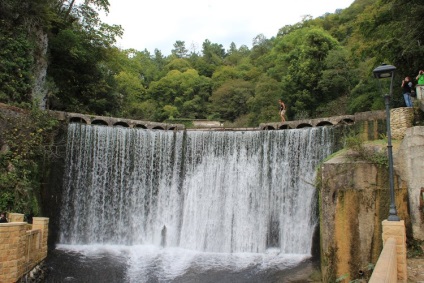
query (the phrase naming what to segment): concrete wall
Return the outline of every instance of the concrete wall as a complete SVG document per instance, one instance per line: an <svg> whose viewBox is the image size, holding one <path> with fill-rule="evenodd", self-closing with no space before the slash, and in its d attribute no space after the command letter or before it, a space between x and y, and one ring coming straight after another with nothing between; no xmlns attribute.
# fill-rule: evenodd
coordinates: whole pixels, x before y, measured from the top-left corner
<svg viewBox="0 0 424 283"><path fill-rule="evenodd" d="M395 171L399 177L398 181L400 186L406 187L408 191L408 197L407 201L409 205L412 229L412 235L414 239L424 240L424 126L416 126L405 130L405 134L398 151L394 155L394 167Z"/></svg>
<svg viewBox="0 0 424 283"><path fill-rule="evenodd" d="M388 171L386 167L382 167L365 161L355 161L355 158L346 151L324 163L321 169L320 208L321 271L322 269L323 282L334 282L339 278L344 277L348 281L356 279L368 279L371 275L370 265L376 263L382 249L382 243L381 239L382 231L381 222L388 217L390 199L388 177ZM395 186L395 196L398 215L403 219L408 219L407 196L407 188Z"/></svg>
<svg viewBox="0 0 424 283"><path fill-rule="evenodd" d="M5 283L16 282L39 263L47 257L47 247L48 227L49 219L41 217L34 217L32 225L28 224L25 222L18 222L0 223L0 282Z"/></svg>
<svg viewBox="0 0 424 283"><path fill-rule="evenodd" d="M384 166L379 166L356 158L354 153L344 152L324 163L321 170L320 204L321 252L321 266L324 282L332 282L343 277L348 281L356 279L368 279L371 274L370 266L376 263L382 249L381 234L385 238L381 222L388 217L390 198L388 176L388 169ZM403 232L405 236L401 242L406 253L406 230L411 238L422 240L424 236L424 161L424 127L413 127L413 108L397 108L391 110L391 126L394 143L393 151L394 155L394 174L395 200L398 213L404 224ZM371 137L370 132L378 132L373 123L371 128L364 123L360 132L366 137ZM398 270L399 282L405 282L401 279L406 277L406 272L399 265L406 264L398 259ZM398 255L406 259L406 254L400 253L401 248L397 247Z"/></svg>

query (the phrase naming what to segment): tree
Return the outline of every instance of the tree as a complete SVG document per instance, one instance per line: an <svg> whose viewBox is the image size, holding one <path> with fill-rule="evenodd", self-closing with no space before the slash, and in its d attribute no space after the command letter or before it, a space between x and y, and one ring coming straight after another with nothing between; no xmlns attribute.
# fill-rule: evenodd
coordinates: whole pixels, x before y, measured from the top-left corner
<svg viewBox="0 0 424 283"><path fill-rule="evenodd" d="M318 86L322 93L323 100L328 102L320 105L317 109L317 115L322 116L342 115L349 112L346 108L347 99L352 89L358 82L359 72L349 59L349 51L341 47L331 50L328 54L324 62L324 67L322 71L322 76L318 84ZM333 105L335 100L338 106Z"/></svg>
<svg viewBox="0 0 424 283"><path fill-rule="evenodd" d="M250 97L247 102L249 113L249 124L252 126L267 122L279 122L280 119L278 111L279 107L278 105L278 101L281 97L282 90L281 89L281 85L275 80L263 74L258 81L255 87L255 92L254 96Z"/></svg>
<svg viewBox="0 0 424 283"><path fill-rule="evenodd" d="M153 82L148 90L148 93L151 99L156 101L163 107L167 105L176 107L176 111L171 110L169 107L165 109L167 114L167 115L172 112L173 117L177 118L173 115L182 115L182 117L197 117L195 118L205 117L205 104L207 103L210 93L211 84L210 79L199 75L195 69L188 69L187 71L183 72L176 70L169 71L167 75L156 82ZM198 107L192 107L195 102ZM168 116L164 118L170 118Z"/></svg>
<svg viewBox="0 0 424 283"><path fill-rule="evenodd" d="M185 59L179 58L174 58L176 59L172 59L164 68L165 71L168 72L172 70L177 70L181 72L184 72L192 68L189 61Z"/></svg>
<svg viewBox="0 0 424 283"><path fill-rule="evenodd" d="M242 45L241 47L237 49L236 45L234 43L230 43L230 48L227 55L224 60L224 64L227 65L236 66L240 64L245 60L243 59L247 59L250 53L249 49L246 45Z"/></svg>
<svg viewBox="0 0 424 283"><path fill-rule="evenodd" d="M270 76L281 81L283 90L283 100L287 102L291 109L289 116L297 112L304 113L303 116L315 116L317 107L328 102L319 87L319 83L325 66L325 60L329 52L340 44L323 29L314 27L299 28L282 37L277 38L272 52L275 64L269 71Z"/></svg>
<svg viewBox="0 0 424 283"><path fill-rule="evenodd" d="M116 113L119 109L119 98L115 89L114 74L107 63L110 59L110 49L115 41L115 37L122 35L122 29L118 26L110 26L101 22L95 7L107 10L108 0L86 1L80 5L75 5L74 1L60 3L59 13L62 17L53 25L49 43L50 49L50 62L47 73L57 90L49 99L50 107L58 110L75 111L99 114Z"/></svg>
<svg viewBox="0 0 424 283"><path fill-rule="evenodd" d="M183 41L178 41L178 40L173 44L174 48L174 49L170 50L172 51L170 52L178 58L183 58L187 57L187 55L188 51L185 46L185 42Z"/></svg>
<svg viewBox="0 0 424 283"><path fill-rule="evenodd" d="M226 55L225 50L222 45L223 44L212 43L208 40L206 39L203 43L202 45L203 49L202 48L203 58L207 63L216 67L217 66L222 65L224 59Z"/></svg>
<svg viewBox="0 0 424 283"><path fill-rule="evenodd" d="M218 117L232 122L236 120L236 118L247 113L248 113L247 102L254 94L254 86L252 83L241 80L231 80L227 81L220 87L214 91L210 99L211 103L211 114Z"/></svg>
<svg viewBox="0 0 424 283"><path fill-rule="evenodd" d="M213 73L212 80L213 84L213 88L216 89L218 88L227 81L229 80L240 79L242 78L242 73L234 67L226 66L221 66L217 68L217 70Z"/></svg>

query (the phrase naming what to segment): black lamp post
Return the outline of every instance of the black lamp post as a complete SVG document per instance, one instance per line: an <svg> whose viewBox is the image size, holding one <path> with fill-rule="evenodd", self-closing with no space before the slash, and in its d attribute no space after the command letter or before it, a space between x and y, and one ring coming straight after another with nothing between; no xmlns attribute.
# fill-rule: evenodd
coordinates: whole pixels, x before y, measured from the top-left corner
<svg viewBox="0 0 424 283"><path fill-rule="evenodd" d="M400 221L400 218L398 217L395 202L394 186L393 167L393 160L391 139L390 116L389 104L393 86L394 75L396 68L395 66L383 64L373 70L373 74L378 80L380 89L383 95L385 100L386 117L386 121L388 144L388 150L389 172L390 194L390 208L389 212L388 221ZM389 91L390 92L386 93L380 82L380 79L384 79L391 78Z"/></svg>

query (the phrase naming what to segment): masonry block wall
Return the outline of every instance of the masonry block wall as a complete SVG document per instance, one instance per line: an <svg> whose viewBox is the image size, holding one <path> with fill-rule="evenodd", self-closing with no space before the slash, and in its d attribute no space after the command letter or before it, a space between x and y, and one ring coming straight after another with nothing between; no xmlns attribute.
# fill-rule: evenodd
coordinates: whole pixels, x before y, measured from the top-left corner
<svg viewBox="0 0 424 283"><path fill-rule="evenodd" d="M9 222L24 222L24 214L16 213L9 213L8 216Z"/></svg>
<svg viewBox="0 0 424 283"><path fill-rule="evenodd" d="M390 116L391 132L393 139L397 139L400 140L404 138L406 130L407 129L413 126L414 114L414 108L410 107L402 107L400 108L395 108L390 110Z"/></svg>
<svg viewBox="0 0 424 283"><path fill-rule="evenodd" d="M0 282L8 283L16 282L39 263L46 258L47 254L48 218L42 218L34 217L32 226L24 222L12 222L0 224ZM9 217L9 221L15 218Z"/></svg>

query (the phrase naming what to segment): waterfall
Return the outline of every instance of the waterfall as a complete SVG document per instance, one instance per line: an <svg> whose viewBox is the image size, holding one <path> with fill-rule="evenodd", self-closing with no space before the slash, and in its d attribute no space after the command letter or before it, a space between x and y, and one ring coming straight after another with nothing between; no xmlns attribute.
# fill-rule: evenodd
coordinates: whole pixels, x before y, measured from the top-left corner
<svg viewBox="0 0 424 283"><path fill-rule="evenodd" d="M159 247L175 247L204 252L233 253L263 253L270 248L275 248L284 254L310 254L313 231L317 225L316 204L317 193L314 185L316 166L327 156L332 153L333 139L332 129L328 127L275 131L237 131L233 132L217 131L165 131L73 124L69 124L68 139L60 231L60 242L66 244L102 244L151 245Z"/></svg>

